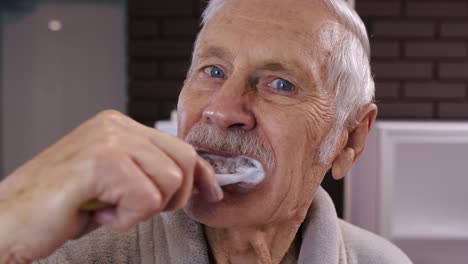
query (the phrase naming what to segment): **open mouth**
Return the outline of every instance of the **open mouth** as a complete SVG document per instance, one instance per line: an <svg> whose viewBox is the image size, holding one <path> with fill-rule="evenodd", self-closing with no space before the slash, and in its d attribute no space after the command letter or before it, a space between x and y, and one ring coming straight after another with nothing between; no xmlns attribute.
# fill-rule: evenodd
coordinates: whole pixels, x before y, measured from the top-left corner
<svg viewBox="0 0 468 264"><path fill-rule="evenodd" d="M245 156L225 156L208 152L198 151L199 155L208 162L210 163L213 168L219 185L224 186L234 184L244 183L252 185L258 185L265 177L265 172L260 162L255 159Z"/></svg>

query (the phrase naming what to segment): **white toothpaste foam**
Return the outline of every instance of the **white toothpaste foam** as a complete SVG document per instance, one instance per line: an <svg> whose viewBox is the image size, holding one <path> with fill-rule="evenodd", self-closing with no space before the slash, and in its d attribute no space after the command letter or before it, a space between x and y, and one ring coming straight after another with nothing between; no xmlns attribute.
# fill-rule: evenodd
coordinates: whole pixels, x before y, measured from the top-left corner
<svg viewBox="0 0 468 264"><path fill-rule="evenodd" d="M243 156L233 157L227 157L219 155L208 153L200 153L200 156L206 160L211 164L215 171L215 175L217 179L219 185L222 186L239 183L258 184L265 178L265 173L262 166L260 162L254 159L247 157Z"/></svg>

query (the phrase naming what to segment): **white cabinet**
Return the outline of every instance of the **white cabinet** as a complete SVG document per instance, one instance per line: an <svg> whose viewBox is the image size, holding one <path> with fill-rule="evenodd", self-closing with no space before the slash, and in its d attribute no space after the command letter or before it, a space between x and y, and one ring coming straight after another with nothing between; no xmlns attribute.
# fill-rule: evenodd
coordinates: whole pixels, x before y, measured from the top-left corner
<svg viewBox="0 0 468 264"><path fill-rule="evenodd" d="M377 233L393 241L399 246L418 264L467 263L468 257L468 123L436 122L377 122L368 144L367 150L353 170L346 183L346 217L348 221Z"/></svg>

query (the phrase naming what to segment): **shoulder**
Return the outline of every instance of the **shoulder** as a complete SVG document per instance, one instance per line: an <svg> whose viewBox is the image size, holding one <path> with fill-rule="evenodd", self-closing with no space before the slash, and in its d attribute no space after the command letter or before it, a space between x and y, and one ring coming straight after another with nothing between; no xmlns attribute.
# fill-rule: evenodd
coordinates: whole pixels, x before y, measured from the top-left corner
<svg viewBox="0 0 468 264"><path fill-rule="evenodd" d="M339 221L349 261L349 263L370 264L376 263L383 264L412 264L411 260L397 247L387 240L370 232L353 225L342 220Z"/></svg>

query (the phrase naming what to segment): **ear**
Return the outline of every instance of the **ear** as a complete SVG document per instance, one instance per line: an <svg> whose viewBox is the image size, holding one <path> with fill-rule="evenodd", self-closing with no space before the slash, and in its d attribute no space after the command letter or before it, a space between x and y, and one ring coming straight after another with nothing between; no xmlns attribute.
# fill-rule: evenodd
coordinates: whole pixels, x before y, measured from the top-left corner
<svg viewBox="0 0 468 264"><path fill-rule="evenodd" d="M353 165L364 151L367 141L369 135L375 121L378 112L377 107L373 102L361 108L356 117L356 122L354 126L344 130L343 141L344 141L339 147L337 154L332 164L332 177L337 180L341 179L347 175Z"/></svg>

